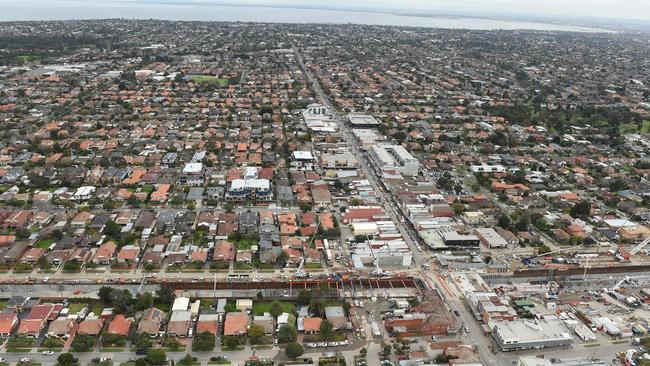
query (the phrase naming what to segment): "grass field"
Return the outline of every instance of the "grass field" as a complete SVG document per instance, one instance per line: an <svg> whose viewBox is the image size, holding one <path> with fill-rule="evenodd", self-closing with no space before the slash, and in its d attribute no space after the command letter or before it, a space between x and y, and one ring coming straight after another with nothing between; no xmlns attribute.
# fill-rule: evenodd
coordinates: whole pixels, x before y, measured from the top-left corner
<svg viewBox="0 0 650 366"><path fill-rule="evenodd" d="M54 239L50 238L46 239L42 239L38 241L35 245L35 247L43 249L48 249L51 244L53 243Z"/></svg>
<svg viewBox="0 0 650 366"><path fill-rule="evenodd" d="M252 313L255 315L262 315L266 313L270 312L272 302L263 301L265 302L255 302L253 306ZM293 303L287 302L279 302L282 306L283 312L289 313L293 313L295 311L295 307Z"/></svg>
<svg viewBox="0 0 650 366"><path fill-rule="evenodd" d="M69 313L71 314L75 314L82 310L83 308L87 306L87 304L83 303L71 303L69 307Z"/></svg>
<svg viewBox="0 0 650 366"><path fill-rule="evenodd" d="M92 306L91 311L92 312L96 315L99 316L103 310L104 308L103 306L99 304L96 304Z"/></svg>
<svg viewBox="0 0 650 366"><path fill-rule="evenodd" d="M238 241L236 244L238 250L246 250L251 248L251 246L256 245L258 245L258 241L254 240L243 239L243 240Z"/></svg>
<svg viewBox="0 0 650 366"><path fill-rule="evenodd" d="M207 83L217 83L221 85L222 86L224 86L228 84L228 80L227 79L219 78L209 75L190 75L187 77L189 81L190 80L200 84Z"/></svg>
<svg viewBox="0 0 650 366"><path fill-rule="evenodd" d="M23 64L35 63L40 62L40 59L37 57L29 55L20 55L16 57L18 58L17 59Z"/></svg>
<svg viewBox="0 0 650 366"><path fill-rule="evenodd" d="M169 312L171 308L171 304L163 303L155 303L154 306L155 307L165 312Z"/></svg>

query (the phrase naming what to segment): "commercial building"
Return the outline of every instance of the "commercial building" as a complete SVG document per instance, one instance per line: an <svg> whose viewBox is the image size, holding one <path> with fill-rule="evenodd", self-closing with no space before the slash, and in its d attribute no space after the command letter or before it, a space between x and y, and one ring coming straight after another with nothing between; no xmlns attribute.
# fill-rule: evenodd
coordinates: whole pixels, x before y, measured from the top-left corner
<svg viewBox="0 0 650 366"><path fill-rule="evenodd" d="M314 170L316 161L313 155L310 151L294 151L291 156L291 167L298 170Z"/></svg>
<svg viewBox="0 0 650 366"><path fill-rule="evenodd" d="M517 320L513 321L497 322L492 329L492 336L502 351L515 351L529 349L539 349L544 348L568 346L573 343L573 339L560 320L551 319L534 321L530 320Z"/></svg>
<svg viewBox="0 0 650 366"><path fill-rule="evenodd" d="M358 166L358 161L356 157L352 154L348 152L343 153L329 154L321 154L321 164L324 169L356 169Z"/></svg>
<svg viewBox="0 0 650 366"><path fill-rule="evenodd" d="M417 176L419 171L419 161L411 155L405 148L399 145L380 145L372 147L372 155L381 170L386 171L395 171L405 176Z"/></svg>
<svg viewBox="0 0 650 366"><path fill-rule="evenodd" d="M508 242L492 228L475 228L474 232L485 246L489 248L504 248L508 246Z"/></svg>
<svg viewBox="0 0 650 366"><path fill-rule="evenodd" d="M182 170L182 171L178 178L178 185L196 186L200 186L204 184L205 179L203 167L203 163L193 162L191 163L187 163Z"/></svg>
<svg viewBox="0 0 650 366"><path fill-rule="evenodd" d="M507 171L505 167L501 165L493 165L483 164L481 165L472 165L470 168L473 173L504 173Z"/></svg>
<svg viewBox="0 0 650 366"><path fill-rule="evenodd" d="M352 130L352 132L356 139L362 146L366 147L370 147L376 144L380 141L385 141L386 137L371 129L360 129L356 128Z"/></svg>
<svg viewBox="0 0 650 366"><path fill-rule="evenodd" d="M480 240L477 236L470 234L461 234L455 231L443 231L440 233L444 243L448 247L457 247L472 248L476 248L480 246Z"/></svg>
<svg viewBox="0 0 650 366"><path fill-rule="evenodd" d="M350 125L354 128L375 128L380 126L380 122L376 120L373 116L368 115L356 114L349 114L347 117Z"/></svg>
<svg viewBox="0 0 650 366"><path fill-rule="evenodd" d="M243 201L248 200L260 202L267 202L273 200L273 194L270 181L267 179L234 179L231 184L225 195L225 199L229 201Z"/></svg>

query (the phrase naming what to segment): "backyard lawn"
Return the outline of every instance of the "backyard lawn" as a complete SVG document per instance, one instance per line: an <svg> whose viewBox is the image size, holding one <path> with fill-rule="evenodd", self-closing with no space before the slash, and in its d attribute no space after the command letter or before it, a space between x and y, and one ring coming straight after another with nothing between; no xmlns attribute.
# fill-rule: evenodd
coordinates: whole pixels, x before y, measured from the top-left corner
<svg viewBox="0 0 650 366"><path fill-rule="evenodd" d="M224 86L228 84L228 80L227 79L219 78L209 75L190 75L187 77L189 81L190 80L200 84L205 83L217 83L222 86Z"/></svg>
<svg viewBox="0 0 650 366"><path fill-rule="evenodd" d="M98 316L100 315L104 308L101 304L94 304L91 309L92 313L93 313Z"/></svg>
<svg viewBox="0 0 650 366"><path fill-rule="evenodd" d="M53 242L55 240L52 238L48 238L46 239L42 239L38 241L35 245L35 247L43 249L48 249Z"/></svg>
<svg viewBox="0 0 650 366"><path fill-rule="evenodd" d="M238 241L236 244L238 250L246 250L251 248L251 246L256 245L258 245L258 241L256 240L252 240L245 239Z"/></svg>
<svg viewBox="0 0 650 366"><path fill-rule="evenodd" d="M262 302L255 302L252 311L253 315L262 315L265 313L269 313L271 309L272 302L268 301ZM293 303L287 302L280 302L281 306L282 306L283 312L290 313L294 313L295 307Z"/></svg>
<svg viewBox="0 0 650 366"><path fill-rule="evenodd" d="M87 304L83 303L71 303L69 307L69 313L72 314L76 314L80 311L85 307L87 307Z"/></svg>

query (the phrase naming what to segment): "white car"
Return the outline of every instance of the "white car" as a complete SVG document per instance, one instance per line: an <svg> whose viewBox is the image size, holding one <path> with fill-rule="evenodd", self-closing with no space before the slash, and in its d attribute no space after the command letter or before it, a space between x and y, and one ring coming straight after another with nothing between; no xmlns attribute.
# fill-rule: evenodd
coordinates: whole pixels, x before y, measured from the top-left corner
<svg viewBox="0 0 650 366"><path fill-rule="evenodd" d="M28 363L32 361L32 359L28 357L24 357L20 359L20 362L23 363Z"/></svg>
<svg viewBox="0 0 650 366"><path fill-rule="evenodd" d="M53 351L44 351L43 350L42 355L46 355L50 356L55 354L54 353Z"/></svg>

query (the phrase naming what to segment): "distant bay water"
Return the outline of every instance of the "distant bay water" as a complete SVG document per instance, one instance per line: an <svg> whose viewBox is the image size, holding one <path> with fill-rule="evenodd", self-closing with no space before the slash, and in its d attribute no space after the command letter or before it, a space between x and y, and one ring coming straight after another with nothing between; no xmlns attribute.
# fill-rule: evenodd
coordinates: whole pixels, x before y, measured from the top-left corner
<svg viewBox="0 0 650 366"><path fill-rule="evenodd" d="M373 25L402 26L454 29L487 30L515 30L519 29L549 31L594 32L607 32L607 30L595 28L561 24L525 21L489 19L488 18L402 15L383 12L374 12L276 7L235 6L204 3L161 2L112 1L74 0L0 0L0 21L95 19L115 18L180 20L191 21L219 21L242 22L345 24L347 23Z"/></svg>

